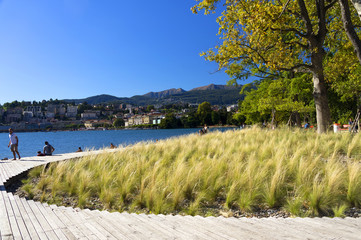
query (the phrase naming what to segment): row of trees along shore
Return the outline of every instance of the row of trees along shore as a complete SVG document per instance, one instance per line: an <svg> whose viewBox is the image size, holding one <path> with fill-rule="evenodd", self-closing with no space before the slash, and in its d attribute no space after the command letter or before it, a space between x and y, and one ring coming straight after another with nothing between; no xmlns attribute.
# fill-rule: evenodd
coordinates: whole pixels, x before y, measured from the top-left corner
<svg viewBox="0 0 361 240"><path fill-rule="evenodd" d="M287 99L280 98L281 94L266 99L264 105L274 104L272 111L272 115L279 110L287 111L291 114L308 111L310 107L316 109L317 131L321 133L326 132L331 123L333 117L330 108L330 96L345 102L353 100L358 106L360 105L361 79L361 42L359 38L361 22L360 20L361 10L357 1L353 1L350 8L349 0L299 0L295 1L287 0L268 1L210 0L196 0L197 4L191 9L195 13L203 10L205 14L214 13L218 10L222 11L217 20L219 27L218 33L222 41L220 45L201 54L207 60L216 62L220 69L225 69L226 73L231 76L230 84L234 84L251 76L258 77L261 83L271 84L270 79L285 88L273 88L274 91L286 88ZM313 103L305 104L302 93L309 80L312 85ZM256 111L263 111L262 107Z"/></svg>

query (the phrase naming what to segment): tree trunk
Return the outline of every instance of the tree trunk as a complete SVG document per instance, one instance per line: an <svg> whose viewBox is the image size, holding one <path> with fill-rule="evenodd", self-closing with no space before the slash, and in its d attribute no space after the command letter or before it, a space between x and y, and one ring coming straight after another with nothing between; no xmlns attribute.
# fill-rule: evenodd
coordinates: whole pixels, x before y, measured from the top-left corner
<svg viewBox="0 0 361 240"><path fill-rule="evenodd" d="M313 94L316 108L317 128L317 132L320 133L326 133L329 128L331 122L330 115L330 111L328 103L327 92L326 86L325 85L324 78L323 74L313 73L313 79L314 89Z"/></svg>
<svg viewBox="0 0 361 240"><path fill-rule="evenodd" d="M275 113L276 111L273 107L272 112L272 118L271 125L271 129L275 129Z"/></svg>
<svg viewBox="0 0 361 240"><path fill-rule="evenodd" d="M301 127L301 118L299 112L296 112L296 126Z"/></svg>
<svg viewBox="0 0 361 240"><path fill-rule="evenodd" d="M361 0L351 0L352 3L358 14L361 20Z"/></svg>
<svg viewBox="0 0 361 240"><path fill-rule="evenodd" d="M352 22L350 10L348 2L348 0L339 0L339 4L341 9L341 16L345 31L355 50L359 61L361 64L361 42L355 30L355 28ZM352 1L360 17L361 11L361 0L356 0L359 2L353 1ZM355 3L357 3L357 8L355 4Z"/></svg>

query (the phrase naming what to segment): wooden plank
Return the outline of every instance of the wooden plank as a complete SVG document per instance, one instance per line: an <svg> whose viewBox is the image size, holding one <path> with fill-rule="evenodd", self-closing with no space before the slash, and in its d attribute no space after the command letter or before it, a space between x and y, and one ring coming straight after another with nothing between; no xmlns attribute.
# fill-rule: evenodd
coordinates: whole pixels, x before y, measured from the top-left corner
<svg viewBox="0 0 361 240"><path fill-rule="evenodd" d="M61 228L61 232L67 237L65 238L73 240L77 239L76 237L67 227L62 221L59 217L50 207L47 203L43 203L43 204L45 207L45 212L46 210L48 214L53 215L53 221L55 221L57 226L58 226L60 230ZM59 236L58 233L57 235Z"/></svg>
<svg viewBox="0 0 361 240"><path fill-rule="evenodd" d="M4 195L7 194L5 190L5 189L4 185L0 185L0 225L1 235L0 235L2 239L8 239L12 237L13 236L12 233L11 229L10 222L7 210L5 203Z"/></svg>
<svg viewBox="0 0 361 240"><path fill-rule="evenodd" d="M181 217L183 222L187 222L192 226L200 231L202 230L203 233L207 235L211 236L216 239L221 239L219 238L226 239L235 239L226 233L229 231L224 231L224 229L219 229L215 226L213 226L206 221L205 220L203 217L196 218L193 216L178 216L176 217Z"/></svg>
<svg viewBox="0 0 361 240"><path fill-rule="evenodd" d="M85 222L82 221L81 216L77 211L72 208L68 207L59 207L63 212L69 219L72 223L77 225L87 238L92 239L97 239L100 237L96 234L99 234L97 230L93 227Z"/></svg>
<svg viewBox="0 0 361 240"><path fill-rule="evenodd" d="M136 219L132 217L125 213L114 212L111 217L115 219L113 220L119 224L122 224L136 231L134 232L139 234L139 237L143 238L146 236L150 239L160 239L164 238L164 236L150 227L146 224L143 224ZM105 211L100 212L104 215L110 213L106 211Z"/></svg>
<svg viewBox="0 0 361 240"><path fill-rule="evenodd" d="M304 218L302 219L298 218L294 218L295 221L300 223L300 225L307 226L314 228L317 234L322 233L329 237L333 237L336 238L336 237L348 239L359 239L359 234L356 234L351 231L347 227L343 226L339 226L336 224L331 224L319 218Z"/></svg>
<svg viewBox="0 0 361 240"><path fill-rule="evenodd" d="M148 215L144 214L136 214L132 213L130 215L145 223L146 224L148 224L157 230L161 232L166 236L170 238L176 237L178 239L188 239L192 236L189 233L185 232L173 227L171 224L168 224L161 220L161 218L158 218L157 215L152 214Z"/></svg>
<svg viewBox="0 0 361 240"><path fill-rule="evenodd" d="M17 161L12 161L11 164L12 176L13 177L21 173L22 172L22 168L21 170L19 163L19 160L15 160Z"/></svg>
<svg viewBox="0 0 361 240"><path fill-rule="evenodd" d="M209 230L210 229L211 229L222 236L222 238L231 239L238 239L240 235L234 231L230 231L228 227L226 225L222 225L216 222L208 217L195 216L193 217L195 221L199 222L199 224L205 224Z"/></svg>
<svg viewBox="0 0 361 240"><path fill-rule="evenodd" d="M54 205L50 205L49 207L51 208L55 215L56 214L58 216L59 220L60 220L65 224L67 229L77 238L75 239L88 239L85 234L83 234L79 228L79 227L72 223L70 219L65 215L63 210L59 209L58 207Z"/></svg>
<svg viewBox="0 0 361 240"><path fill-rule="evenodd" d="M111 213L104 211L98 211L96 210L92 212L98 212L101 217L102 218L106 219L108 222L110 224L116 228L124 234L127 238L132 239L147 239L144 237L144 233L143 233L137 229L136 229L129 225L125 222L119 221L116 216L116 215L120 213Z"/></svg>
<svg viewBox="0 0 361 240"><path fill-rule="evenodd" d="M6 170L8 178L10 179L12 177L16 175L14 174L16 174L12 168L13 163L11 162L13 161L8 161L10 162L7 162L4 166Z"/></svg>
<svg viewBox="0 0 361 240"><path fill-rule="evenodd" d="M310 239L314 238L323 239L328 238L331 236L329 234L322 231L317 231L314 227L314 226L309 225L301 224L294 218L278 218L276 222L276 223L289 227L289 229L295 229L300 232L299 236L304 236L304 238L308 238ZM304 221L307 221L307 219L303 217Z"/></svg>
<svg viewBox="0 0 361 240"><path fill-rule="evenodd" d="M37 214L33 212L33 211L29 204L29 203L30 202L23 198L20 198L20 200L23 204L24 208L26 211L36 231L38 235L41 240L44 239L48 239L47 235L46 235L44 230L39 221L37 217Z"/></svg>
<svg viewBox="0 0 361 240"><path fill-rule="evenodd" d="M262 226L259 221L261 219L255 218L238 218L229 217L231 218L218 217L216 218L212 217L213 220L222 225L233 229L237 232L246 236L251 235L249 236L253 236L256 238L266 238L268 237L272 239L278 239L282 237L276 233L274 234L273 235L274 227L268 225Z"/></svg>
<svg viewBox="0 0 361 240"><path fill-rule="evenodd" d="M177 216L165 215L159 214L158 216L164 219L162 220L170 223L176 228L189 233L190 235L191 233L192 238L209 239L216 239L215 236L205 234L202 230L203 229L194 228L194 226L187 221L183 220L181 216Z"/></svg>
<svg viewBox="0 0 361 240"><path fill-rule="evenodd" d="M83 210L78 208L74 209L78 212L83 220L92 225L101 235L99 238L103 236L106 238L104 239L117 239L115 234L111 231L109 231L104 227L105 223L100 223L96 221L96 217L93 217L93 216L86 213L85 210Z"/></svg>
<svg viewBox="0 0 361 240"><path fill-rule="evenodd" d="M105 229L113 236L117 239L126 240L130 239L122 232L118 228L114 227L112 223L107 219L106 219L99 214L99 213L94 211L94 210L85 209L84 208L83 213L86 214L90 217L97 223L103 227Z"/></svg>
<svg viewBox="0 0 361 240"><path fill-rule="evenodd" d="M304 229L300 229L300 227L294 227L288 223L281 220L284 218L267 217L269 218L254 219L256 218L250 219L248 219L248 221L253 220L257 220L257 224L263 226L267 226L263 229L269 233L271 233L277 237L282 238L302 239L315 237L315 235L314 234L310 234ZM268 232L267 229L271 229Z"/></svg>
<svg viewBox="0 0 361 240"><path fill-rule="evenodd" d="M1 190L4 201L4 205L5 205L8 217L10 224L12 234L14 238L19 239L21 238L21 234L16 220L15 215L11 206L11 205L8 194L7 193L4 186L3 185L0 189Z"/></svg>
<svg viewBox="0 0 361 240"><path fill-rule="evenodd" d="M39 202L35 202L39 210L53 230L59 239L67 239L67 238L62 232L60 228L55 219L56 218L57 218L55 214L47 212L44 205L43 205Z"/></svg>
<svg viewBox="0 0 361 240"><path fill-rule="evenodd" d="M116 215L118 215L118 219L120 217L124 219L124 220L132 223L137 227L141 228L144 232L146 230L145 234L151 236L155 238L164 238L168 235L165 234L161 231L160 230L159 226L156 226L149 224L149 220L147 221L144 219L142 222L138 217L134 216L137 214L121 213L120 213Z"/></svg>
<svg viewBox="0 0 361 240"><path fill-rule="evenodd" d="M2 184L5 182L6 182L5 172L4 167L3 167L5 163L2 161L0 163L0 180Z"/></svg>
<svg viewBox="0 0 361 240"><path fill-rule="evenodd" d="M333 224L337 226L342 226L343 230L348 231L355 233L360 236L361 236L361 224L354 223L351 219L345 220L347 219L337 218L330 218L324 217L320 219L320 221L330 223L328 224Z"/></svg>
<svg viewBox="0 0 361 240"><path fill-rule="evenodd" d="M30 239L30 235L24 221L22 216L19 210L18 206L12 193L8 193L8 195L10 202L12 208L14 213L17 224L19 228L20 234L21 232L21 237L24 239Z"/></svg>
<svg viewBox="0 0 361 240"><path fill-rule="evenodd" d="M9 162L4 162L1 164L2 168L2 173L4 177L5 180L4 183L7 182L7 181L10 177L10 173L8 172L8 168Z"/></svg>
<svg viewBox="0 0 361 240"><path fill-rule="evenodd" d="M26 210L25 209L23 204L19 197L16 195L15 194L14 198L18 206L18 207L23 219L29 233L30 237L30 239L34 239L35 240L40 239L30 218Z"/></svg>
<svg viewBox="0 0 361 240"><path fill-rule="evenodd" d="M42 214L37 206L33 200L28 200L29 207L30 207L37 219L42 227L42 228L49 239L58 239L58 238L51 226L49 224L45 217Z"/></svg>

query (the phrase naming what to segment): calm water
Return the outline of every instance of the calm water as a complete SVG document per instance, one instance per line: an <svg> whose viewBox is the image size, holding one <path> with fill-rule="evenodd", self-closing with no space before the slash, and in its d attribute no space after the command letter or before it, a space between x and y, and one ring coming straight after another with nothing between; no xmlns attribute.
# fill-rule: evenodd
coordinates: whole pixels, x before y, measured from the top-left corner
<svg viewBox="0 0 361 240"><path fill-rule="evenodd" d="M70 131L46 132L16 133L19 139L19 150L21 157L35 156L38 150L43 151L44 142L47 141L55 148L55 154L74 152L80 147L83 149L99 149L105 147L109 147L111 142L115 145L127 145L142 141L154 141L157 139L164 139L177 136L197 133L199 129L164 129L160 130L118 130L96 131ZM7 146L9 142L8 133L0 133L0 159L6 157L10 159L13 157L11 151ZM220 129L211 129L211 131L219 130L224 131L230 128L222 128Z"/></svg>

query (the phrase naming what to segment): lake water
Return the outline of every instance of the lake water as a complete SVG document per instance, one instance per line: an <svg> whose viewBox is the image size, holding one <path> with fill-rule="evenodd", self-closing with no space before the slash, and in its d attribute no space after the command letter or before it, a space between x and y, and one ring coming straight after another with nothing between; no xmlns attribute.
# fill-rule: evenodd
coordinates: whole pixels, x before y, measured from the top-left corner
<svg viewBox="0 0 361 240"><path fill-rule="evenodd" d="M69 131L47 132L31 132L21 133L23 132L16 133L19 139L19 150L21 157L35 156L38 151L43 151L44 142L47 141L55 148L55 154L74 152L80 147L83 149L98 149L110 146L110 142L116 145L127 145L142 141L156 141L156 139L164 139L176 136L198 133L199 129L168 129L146 130L117 130L95 131ZM12 159L13 157L9 148L7 148L9 142L8 133L0 133L0 159L7 158ZM223 131L231 128L212 128L211 131L219 130Z"/></svg>

